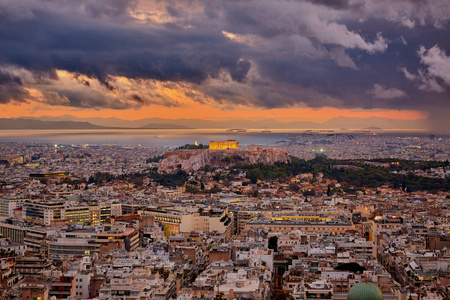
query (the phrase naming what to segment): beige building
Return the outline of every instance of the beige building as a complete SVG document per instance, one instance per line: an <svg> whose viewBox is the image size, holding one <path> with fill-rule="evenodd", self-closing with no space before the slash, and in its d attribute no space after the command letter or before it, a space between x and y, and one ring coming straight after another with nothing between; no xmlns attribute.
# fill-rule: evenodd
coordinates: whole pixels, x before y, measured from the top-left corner
<svg viewBox="0 0 450 300"><path fill-rule="evenodd" d="M0 234L4 237L8 238L13 242L18 243L22 243L24 242L24 238L27 231L27 227L23 226L16 225L4 223L0 223Z"/></svg>
<svg viewBox="0 0 450 300"><path fill-rule="evenodd" d="M3 217L11 217L13 214L13 210L17 208L22 206L22 203L26 200L22 199L6 199L2 198L1 200L0 198L0 216Z"/></svg>
<svg viewBox="0 0 450 300"><path fill-rule="evenodd" d="M23 283L22 283L20 287L22 292L22 299L35 299L48 300L49 298L49 284L46 282L31 281Z"/></svg>
<svg viewBox="0 0 450 300"><path fill-rule="evenodd" d="M148 284L146 280L134 280L131 278L115 278L111 279L109 284L103 284L99 292L99 300L113 299L128 300L134 299L139 300L147 300L154 299L154 294L155 290L151 288L150 284Z"/></svg>
<svg viewBox="0 0 450 300"><path fill-rule="evenodd" d="M377 216L375 217L373 222L372 223L372 228L368 228L369 230L369 241L376 241L375 237L381 232L379 231L384 231L392 229L397 229L402 227L403 225L403 219L397 216L389 216L385 215L383 216Z"/></svg>
<svg viewBox="0 0 450 300"><path fill-rule="evenodd" d="M41 201L37 202L27 202L23 204L23 212L26 220L33 223L43 225L50 226L53 221L60 221L65 219L65 206L64 202L54 201Z"/></svg>
<svg viewBox="0 0 450 300"><path fill-rule="evenodd" d="M181 233L187 233L198 230L206 232L216 232L221 234L226 233L227 240L231 237L233 226L233 219L231 215L230 216L227 207L223 210L206 209L203 211L191 211L185 210L185 211L158 209L144 211L140 211L140 214L153 216L155 220L166 226L166 234L169 236Z"/></svg>

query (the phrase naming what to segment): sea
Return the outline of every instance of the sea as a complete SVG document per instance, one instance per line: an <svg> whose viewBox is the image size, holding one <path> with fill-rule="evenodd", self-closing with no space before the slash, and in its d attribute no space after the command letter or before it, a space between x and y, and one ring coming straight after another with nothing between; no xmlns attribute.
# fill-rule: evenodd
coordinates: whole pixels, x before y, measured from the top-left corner
<svg viewBox="0 0 450 300"><path fill-rule="evenodd" d="M241 132L232 131L225 129L97 129L93 130L87 129L81 130L72 129L68 130L0 130L0 142L40 143L72 145L117 145L124 146L128 145L155 146L178 146L186 144L192 144L196 141L200 144L209 144L209 141L214 140L218 141L225 140L238 140L240 145L271 145L287 141L291 138L300 134L362 134L367 135L380 133L364 130L326 130L284 129L264 130L258 129ZM381 134L389 134L408 135L412 134L426 136L426 132L383 131Z"/></svg>

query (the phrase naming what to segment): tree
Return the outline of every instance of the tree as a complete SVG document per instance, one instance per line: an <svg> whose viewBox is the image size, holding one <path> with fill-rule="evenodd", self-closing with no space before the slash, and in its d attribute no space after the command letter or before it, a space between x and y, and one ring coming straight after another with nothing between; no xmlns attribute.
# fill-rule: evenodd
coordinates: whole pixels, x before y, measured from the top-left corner
<svg viewBox="0 0 450 300"><path fill-rule="evenodd" d="M273 236L269 238L268 243L268 247L269 249L273 249L276 253L277 252L277 248L278 238L277 236Z"/></svg>
<svg viewBox="0 0 450 300"><path fill-rule="evenodd" d="M315 195L315 191L312 189L310 190L304 190L303 192L303 196L307 197L308 196L313 196Z"/></svg>
<svg viewBox="0 0 450 300"><path fill-rule="evenodd" d="M252 169L247 171L246 176L250 180L252 184L256 184L258 179L263 179L262 176L260 169Z"/></svg>

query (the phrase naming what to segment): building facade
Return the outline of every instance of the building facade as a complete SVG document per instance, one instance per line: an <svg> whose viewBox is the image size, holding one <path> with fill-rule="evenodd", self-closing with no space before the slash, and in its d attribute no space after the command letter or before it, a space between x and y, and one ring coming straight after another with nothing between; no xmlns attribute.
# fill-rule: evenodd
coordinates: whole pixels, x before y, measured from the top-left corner
<svg viewBox="0 0 450 300"><path fill-rule="evenodd" d="M239 148L237 140L229 140L227 141L210 141L209 148L210 149L237 149Z"/></svg>

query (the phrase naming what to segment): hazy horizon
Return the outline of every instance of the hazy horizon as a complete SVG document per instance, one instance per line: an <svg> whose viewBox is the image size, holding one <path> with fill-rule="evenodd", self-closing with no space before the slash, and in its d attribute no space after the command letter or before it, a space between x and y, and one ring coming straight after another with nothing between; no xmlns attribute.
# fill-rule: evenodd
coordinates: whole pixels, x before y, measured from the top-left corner
<svg viewBox="0 0 450 300"><path fill-rule="evenodd" d="M6 119L0 119L0 129L98 129L106 127L112 129L118 128L141 129L222 129L247 129L262 130L266 129L311 130L337 130L346 129L359 130L364 129L397 130L415 130L428 131L436 133L441 132L429 130L425 120L404 120L373 117L367 118L359 118L339 117L319 122L307 120L299 120L295 121L270 119L250 120L244 118L229 120L182 119L149 118L134 120L128 120L117 118L103 118L99 117L91 118L79 118L69 115L65 115L55 117L51 116L31 117L25 117Z"/></svg>

